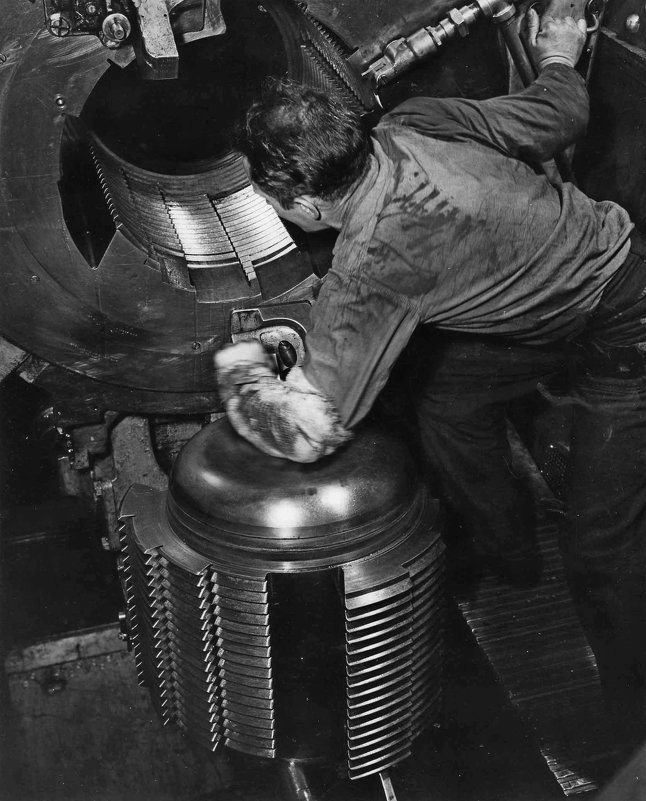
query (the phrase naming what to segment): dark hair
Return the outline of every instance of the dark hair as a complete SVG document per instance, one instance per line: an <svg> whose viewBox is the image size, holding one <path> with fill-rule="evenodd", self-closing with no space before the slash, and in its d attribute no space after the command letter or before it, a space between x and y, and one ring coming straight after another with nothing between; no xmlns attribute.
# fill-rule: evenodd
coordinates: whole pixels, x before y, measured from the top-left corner
<svg viewBox="0 0 646 801"><path fill-rule="evenodd" d="M286 208L291 208L296 196L308 194L327 200L338 200L362 174L366 166L370 149L370 138L360 115L339 96L313 89L292 81L274 79L266 85L262 98L251 106L247 112L246 123L238 138L238 148L249 161L251 181Z"/></svg>

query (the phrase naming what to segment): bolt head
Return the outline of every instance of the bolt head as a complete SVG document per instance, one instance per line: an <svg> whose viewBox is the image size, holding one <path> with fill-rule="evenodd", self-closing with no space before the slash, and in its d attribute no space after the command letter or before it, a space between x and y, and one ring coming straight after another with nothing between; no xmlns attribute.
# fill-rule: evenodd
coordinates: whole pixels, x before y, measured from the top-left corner
<svg viewBox="0 0 646 801"><path fill-rule="evenodd" d="M631 14L626 18L625 22L625 26L627 30L631 33L636 33L640 30L641 22L640 18L638 14Z"/></svg>

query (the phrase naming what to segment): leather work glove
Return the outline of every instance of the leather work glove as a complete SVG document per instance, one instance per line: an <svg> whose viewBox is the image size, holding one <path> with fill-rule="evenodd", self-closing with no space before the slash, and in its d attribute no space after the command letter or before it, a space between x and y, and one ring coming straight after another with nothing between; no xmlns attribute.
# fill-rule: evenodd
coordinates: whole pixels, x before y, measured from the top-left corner
<svg viewBox="0 0 646 801"><path fill-rule="evenodd" d="M246 364L270 367L273 363L269 354L258 340L254 339L250 339L231 344L226 345L214 354L214 359L215 365L218 370L231 368Z"/></svg>
<svg viewBox="0 0 646 801"><path fill-rule="evenodd" d="M571 5L560 0L554 0L540 17L533 6L526 13L528 47L539 73L549 64L559 63L574 67L578 61L586 42L587 24L583 17L576 20L571 16L572 10Z"/></svg>
<svg viewBox="0 0 646 801"><path fill-rule="evenodd" d="M253 339L227 345L215 353L214 358L218 388L221 398L225 403L237 394L242 386L254 384L259 381L276 380L276 362L257 340Z"/></svg>

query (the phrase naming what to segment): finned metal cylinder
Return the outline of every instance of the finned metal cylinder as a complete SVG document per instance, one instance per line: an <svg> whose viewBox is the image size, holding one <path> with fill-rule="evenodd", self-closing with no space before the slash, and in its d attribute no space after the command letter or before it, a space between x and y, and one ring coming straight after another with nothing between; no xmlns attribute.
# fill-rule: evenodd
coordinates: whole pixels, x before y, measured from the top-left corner
<svg viewBox="0 0 646 801"><path fill-rule="evenodd" d="M256 269L296 249L296 245L272 208L253 191L245 175L239 155L231 153L215 162L211 168L200 173L167 175L150 171L127 162L107 147L95 134L91 136L92 154L115 225L133 242L149 253L151 258L177 264L174 275L185 275L185 286L195 286L198 299L206 302L240 297L258 290Z"/></svg>
<svg viewBox="0 0 646 801"><path fill-rule="evenodd" d="M315 464L301 465L263 455L236 434L224 419L205 428L185 446L175 463L168 494L133 486L123 504L123 573L133 645L141 682L147 684L162 718L176 721L194 740L214 750L222 740L228 747L253 755L295 761L345 761L350 779L383 772L409 755L414 738L437 717L441 692L444 636L444 561L437 502L429 496L404 445L393 436L367 428L340 452Z"/></svg>

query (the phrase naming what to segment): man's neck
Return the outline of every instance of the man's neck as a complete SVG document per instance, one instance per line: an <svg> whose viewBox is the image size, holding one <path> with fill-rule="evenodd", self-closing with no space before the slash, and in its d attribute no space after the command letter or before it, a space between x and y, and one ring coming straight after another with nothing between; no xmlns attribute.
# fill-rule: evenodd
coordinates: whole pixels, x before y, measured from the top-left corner
<svg viewBox="0 0 646 801"><path fill-rule="evenodd" d="M338 200L331 202L320 200L319 209L321 213L321 221L333 229L340 230L342 229L349 210L352 207L357 190L362 184L370 171L370 167L371 159L361 176L353 183L342 197Z"/></svg>

